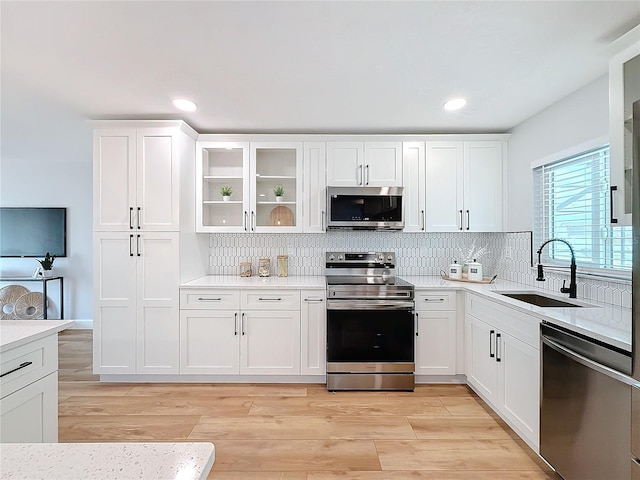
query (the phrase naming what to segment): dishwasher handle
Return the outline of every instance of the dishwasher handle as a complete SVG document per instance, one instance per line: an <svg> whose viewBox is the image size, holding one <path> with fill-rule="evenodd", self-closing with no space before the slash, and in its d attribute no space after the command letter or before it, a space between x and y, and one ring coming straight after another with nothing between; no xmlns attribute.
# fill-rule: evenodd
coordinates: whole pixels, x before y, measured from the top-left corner
<svg viewBox="0 0 640 480"><path fill-rule="evenodd" d="M541 336L542 343L565 356L589 368L605 375L613 379L632 386L640 387L640 382L609 367L600 364L573 351L566 347L561 345L544 335Z"/></svg>

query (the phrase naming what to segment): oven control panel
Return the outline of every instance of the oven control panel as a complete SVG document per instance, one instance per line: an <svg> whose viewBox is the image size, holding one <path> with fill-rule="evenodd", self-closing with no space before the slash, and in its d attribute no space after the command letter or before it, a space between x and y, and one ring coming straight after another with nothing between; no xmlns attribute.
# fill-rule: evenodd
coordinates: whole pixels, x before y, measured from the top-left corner
<svg viewBox="0 0 640 480"><path fill-rule="evenodd" d="M381 265L394 266L396 262L395 253L391 252L326 252L326 264L343 264L347 266L355 264L377 264Z"/></svg>

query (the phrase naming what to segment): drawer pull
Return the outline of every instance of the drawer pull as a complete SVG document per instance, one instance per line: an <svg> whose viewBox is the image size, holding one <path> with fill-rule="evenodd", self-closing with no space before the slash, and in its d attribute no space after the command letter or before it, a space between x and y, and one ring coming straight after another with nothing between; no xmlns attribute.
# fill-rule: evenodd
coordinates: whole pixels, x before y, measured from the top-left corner
<svg viewBox="0 0 640 480"><path fill-rule="evenodd" d="M320 303L324 301L323 299L317 299L305 298L304 300L305 302L314 303Z"/></svg>
<svg viewBox="0 0 640 480"><path fill-rule="evenodd" d="M0 378L15 372L24 368L32 364L32 362L30 361L28 362L24 362L17 367L0 375Z"/></svg>
<svg viewBox="0 0 640 480"><path fill-rule="evenodd" d="M258 300L261 301L282 301L282 298L267 298L259 297Z"/></svg>
<svg viewBox="0 0 640 480"><path fill-rule="evenodd" d="M424 301L427 302L444 302L445 300L444 298L440 298L436 299L425 298Z"/></svg>
<svg viewBox="0 0 640 480"><path fill-rule="evenodd" d="M220 301L223 299L221 298L206 298L200 297L196 300L201 301Z"/></svg>

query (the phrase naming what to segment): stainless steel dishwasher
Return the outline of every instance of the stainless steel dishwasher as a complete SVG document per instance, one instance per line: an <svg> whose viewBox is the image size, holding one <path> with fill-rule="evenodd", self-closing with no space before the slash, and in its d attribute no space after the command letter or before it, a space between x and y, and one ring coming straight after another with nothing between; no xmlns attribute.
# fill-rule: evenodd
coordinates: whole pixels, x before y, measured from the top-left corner
<svg viewBox="0 0 640 480"><path fill-rule="evenodd" d="M541 327L542 354L540 438L540 455L566 480L627 480L631 479L632 465L629 458L631 447L631 408L632 386L639 382L623 373L631 373L631 353L624 351L562 328L543 323Z"/></svg>

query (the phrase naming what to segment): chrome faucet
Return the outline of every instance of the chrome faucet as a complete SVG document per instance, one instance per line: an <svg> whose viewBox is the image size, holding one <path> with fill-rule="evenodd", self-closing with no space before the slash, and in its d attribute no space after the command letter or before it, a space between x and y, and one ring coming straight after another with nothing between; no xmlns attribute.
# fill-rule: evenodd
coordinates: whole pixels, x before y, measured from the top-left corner
<svg viewBox="0 0 640 480"><path fill-rule="evenodd" d="M541 254L544 247L549 243L556 241L562 242L567 245L571 253L570 276L570 284L568 288L565 288L566 280L563 280L563 285L560 289L560 293L568 293L570 298L577 298L576 269L575 255L572 246L565 240L557 238L552 238L542 243L537 252L538 256L537 273L536 281L545 281L543 267L541 260Z"/></svg>

